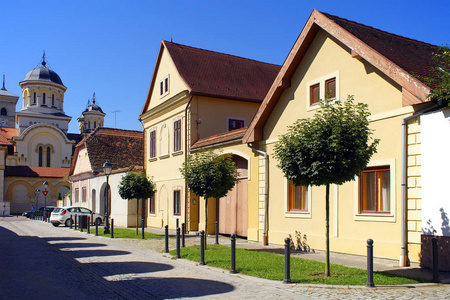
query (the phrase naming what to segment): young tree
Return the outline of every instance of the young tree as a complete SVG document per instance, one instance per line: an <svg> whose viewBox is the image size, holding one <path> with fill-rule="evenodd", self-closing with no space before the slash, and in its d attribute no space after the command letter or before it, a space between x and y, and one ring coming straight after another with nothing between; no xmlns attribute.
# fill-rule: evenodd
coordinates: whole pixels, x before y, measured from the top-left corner
<svg viewBox="0 0 450 300"><path fill-rule="evenodd" d="M205 249L206 247L207 221L207 208L208 198L217 198L224 197L234 186L239 180L239 174L235 164L232 160L230 155L220 155L215 153L211 150L207 151L201 150L193 154L188 155L186 163L184 162L180 171L186 182L188 189L195 194L205 199Z"/></svg>
<svg viewBox="0 0 450 300"><path fill-rule="evenodd" d="M280 137L280 141L275 146L275 157L279 162L279 166L287 179L293 182L296 186L321 185L326 185L326 271L326 276L330 276L329 257L329 194L330 184L342 184L355 178L367 165L371 157L376 151L379 140L371 140L372 131L366 118L370 115L367 104L360 103L353 104L354 96L349 96L344 104L338 100L333 104L329 101L321 101L321 109L311 118L297 120L294 124L288 127L288 132Z"/></svg>
<svg viewBox="0 0 450 300"><path fill-rule="evenodd" d="M434 99L438 100L443 101L450 105L450 48L447 44L447 46L442 46L437 48L435 54L433 58L433 64L434 66L430 73L431 73L431 77L427 77L423 78L424 83L433 88L428 97L430 99Z"/></svg>
<svg viewBox="0 0 450 300"><path fill-rule="evenodd" d="M149 198L153 196L156 190L155 185L151 179L149 180L144 173L138 174L133 173L129 172L123 177L119 185L119 194L121 198L129 200L133 199L137 199L136 224L136 236L138 233L138 223L139 217L138 213L139 209L139 199L145 199ZM144 208L142 208L142 216L143 218ZM142 207L144 202L142 200Z"/></svg>

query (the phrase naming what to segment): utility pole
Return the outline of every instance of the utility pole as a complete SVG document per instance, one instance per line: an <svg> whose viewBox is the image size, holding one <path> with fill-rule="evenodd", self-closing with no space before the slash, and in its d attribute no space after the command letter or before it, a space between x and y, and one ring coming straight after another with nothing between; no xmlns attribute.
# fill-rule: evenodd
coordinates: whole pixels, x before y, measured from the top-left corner
<svg viewBox="0 0 450 300"><path fill-rule="evenodd" d="M115 114L115 129L116 127L116 116L119 111L120 113L120 110L115 110L111 112Z"/></svg>

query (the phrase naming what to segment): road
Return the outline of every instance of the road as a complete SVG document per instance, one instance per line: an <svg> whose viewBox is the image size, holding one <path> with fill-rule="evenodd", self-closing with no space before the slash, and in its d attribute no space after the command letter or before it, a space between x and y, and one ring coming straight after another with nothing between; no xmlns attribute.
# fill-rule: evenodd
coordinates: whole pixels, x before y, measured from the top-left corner
<svg viewBox="0 0 450 300"><path fill-rule="evenodd" d="M446 299L450 293L449 285L422 285L396 288L330 287L313 285L289 284L237 274L230 274L228 271L207 266L200 266L196 263L181 259L177 260L166 254L144 247L142 243L152 244L151 240L143 241L103 238L62 227L56 228L47 223L21 218L0 218L0 299L174 299L178 298L213 299L356 299L370 298L391 299Z"/></svg>

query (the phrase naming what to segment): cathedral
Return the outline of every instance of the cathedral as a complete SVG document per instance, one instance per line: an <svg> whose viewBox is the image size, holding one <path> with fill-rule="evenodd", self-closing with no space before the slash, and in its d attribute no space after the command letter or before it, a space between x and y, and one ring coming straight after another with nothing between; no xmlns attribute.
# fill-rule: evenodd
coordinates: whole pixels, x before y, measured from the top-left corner
<svg viewBox="0 0 450 300"><path fill-rule="evenodd" d="M71 165L73 152L76 144L87 134L96 128L103 126L105 114L96 103L95 92L92 103L88 102L87 108L78 119L79 127L79 133L68 133L69 123L72 118L64 113L64 95L67 89L60 77L56 72L47 67L45 53L41 62L41 66L30 70L19 84L22 89L22 104L18 112L16 107L19 97L5 89L5 76L3 76L3 86L0 91L0 213L10 214L17 214L46 205L54 205L68 195L70 185L68 177Z"/></svg>

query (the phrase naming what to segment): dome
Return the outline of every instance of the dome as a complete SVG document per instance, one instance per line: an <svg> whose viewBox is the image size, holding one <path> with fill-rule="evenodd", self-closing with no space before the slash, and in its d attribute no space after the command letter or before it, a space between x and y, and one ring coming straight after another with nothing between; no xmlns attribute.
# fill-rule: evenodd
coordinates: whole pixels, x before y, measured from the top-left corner
<svg viewBox="0 0 450 300"><path fill-rule="evenodd" d="M28 72L25 77L23 81L33 81L37 80L42 81L47 81L55 83L64 86L61 79L57 73L50 69L46 67L46 64L44 60L42 63L42 67L36 68Z"/></svg>
<svg viewBox="0 0 450 300"><path fill-rule="evenodd" d="M88 106L84 112L98 111L99 112L104 113L101 108L101 107L96 104L95 103L95 99L93 104Z"/></svg>

